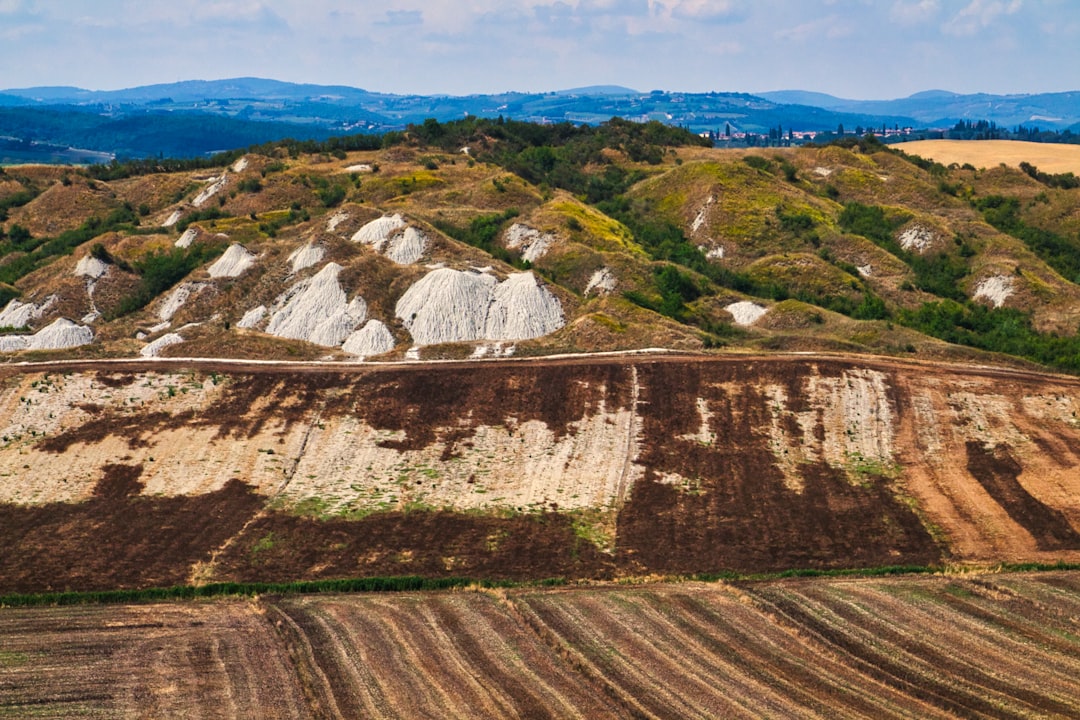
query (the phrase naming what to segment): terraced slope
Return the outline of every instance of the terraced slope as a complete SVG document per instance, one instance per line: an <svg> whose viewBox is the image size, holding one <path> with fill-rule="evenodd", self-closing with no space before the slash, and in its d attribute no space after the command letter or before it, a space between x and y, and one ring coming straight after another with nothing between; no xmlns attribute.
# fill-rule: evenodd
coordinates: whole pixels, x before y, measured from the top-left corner
<svg viewBox="0 0 1080 720"><path fill-rule="evenodd" d="M687 718L784 716L833 718L1074 717L1080 710L1076 616L1080 613L1080 579L1074 571L1030 574L799 580L727 584L694 583L485 592L291 597L193 603L12 609L0 610L0 713L49 717L143 717L151 715L196 717L359 717Z"/></svg>
<svg viewBox="0 0 1080 720"><path fill-rule="evenodd" d="M219 580L270 581L401 574L528 579L919 564L1080 561L1080 392L1070 378L958 366L929 366L868 358L748 357L626 357L395 366L360 366L348 372L323 366L196 365L184 370L152 362L95 370L72 364L47 372L7 370L0 394L0 592L155 586Z"/></svg>

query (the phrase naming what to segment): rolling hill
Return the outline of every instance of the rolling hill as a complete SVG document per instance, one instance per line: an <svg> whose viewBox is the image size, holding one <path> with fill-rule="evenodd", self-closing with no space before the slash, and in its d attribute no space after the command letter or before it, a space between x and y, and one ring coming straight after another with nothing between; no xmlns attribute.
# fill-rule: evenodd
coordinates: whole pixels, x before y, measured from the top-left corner
<svg viewBox="0 0 1080 720"><path fill-rule="evenodd" d="M96 715L211 712L228 701L232 714L350 716L487 708L492 715L707 716L711 714L1073 714L1075 638L1075 568L1080 561L1080 339L1080 191L1066 175L999 165L946 165L863 141L820 147L741 151L713 149L685 130L619 121L583 128L473 118L384 136L270 143L201 160L152 160L87 167L17 166L0 173L0 548L0 606L165 600L202 595L259 595L194 603L0 609L0 710ZM455 592L303 597L295 592L348 589L357 577L375 588L457 587ZM777 574L839 573L937 573L928 578L779 580ZM411 667L430 695L409 696L397 675L365 672ZM256 656L275 680L273 699L248 670Z"/></svg>
<svg viewBox="0 0 1080 720"><path fill-rule="evenodd" d="M104 515L122 517L128 504L162 492L183 506L197 497L236 519L191 538L190 556L150 577L140 560L121 586L181 582L194 572L191 563L222 542L241 553L218 580L309 577L291 551L248 568L249 546L263 536L342 539L375 523L391 523L393 543L405 547L403 518L431 518L415 548L454 558L439 542L445 523L466 523L455 533L511 533L515 566L501 570L499 555L464 566L409 555L424 574L460 571L524 578L540 569L581 576L913 563L1074 559L1071 499L1014 485L1021 474L1063 484L1076 469L1072 381L1017 375L1014 390L997 378L976 391L973 372L948 363L1077 370L1080 300L1073 254L1078 189L1050 187L1016 169L951 169L873 144L757 153L717 151L663 127L616 123L557 138L558 128L476 121L425 127L368 151L298 143L227 155L219 167L171 171L145 163L81 170L26 166L4 174L9 207L0 272L10 298L0 312L0 349L9 359L54 362L42 371L9 368L3 455L13 528L34 525L53 503L120 503ZM719 482L764 482L767 467L787 530L737 551L718 517L751 517L765 506L718 508ZM1013 543L968 522L975 509L947 511L937 495L965 482L980 482ZM845 510L824 526L796 529L802 502L881 512L882 527L849 526ZM543 356L650 349L697 354L678 361L594 360L566 366ZM317 361L306 378L281 386L280 369L254 373L253 361ZM28 546L19 556L41 575L18 589L68 588ZM649 557L658 531L675 540L688 527L696 537ZM324 558L313 578L357 571ZM379 551L365 575L399 569ZM769 352L813 353L816 360L765 360ZM456 361L415 374L415 361ZM944 424L934 437L918 435L931 419ZM345 436L364 437L360 452L343 446ZM139 359L114 371L107 360ZM671 429L689 445L669 447ZM552 523L537 536L536 514ZM122 557L102 561L121 573Z"/></svg>

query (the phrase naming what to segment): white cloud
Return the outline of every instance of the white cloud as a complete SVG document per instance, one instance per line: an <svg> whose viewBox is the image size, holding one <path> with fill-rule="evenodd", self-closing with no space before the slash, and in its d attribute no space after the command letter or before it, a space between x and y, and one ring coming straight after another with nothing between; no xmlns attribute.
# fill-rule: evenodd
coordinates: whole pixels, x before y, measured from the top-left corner
<svg viewBox="0 0 1080 720"><path fill-rule="evenodd" d="M850 97L898 97L935 86L963 92L1075 90L1075 76L1045 73L1045 67L1080 67L1080 0L597 0L66 0L0 0L0 63L5 87L72 84L90 88L119 88L148 83L254 75L292 81L350 85L388 92L460 93L558 89L596 83L691 91L754 91L796 87Z"/></svg>
<svg viewBox="0 0 1080 720"><path fill-rule="evenodd" d="M741 18L742 14L732 0L673 0L665 3L659 3L671 16L677 19L708 23L727 22Z"/></svg>
<svg viewBox="0 0 1080 720"><path fill-rule="evenodd" d="M949 34L957 36L968 36L973 35L992 24L997 18L1003 15L1012 15L1019 11L1022 6L1022 0L972 0L969 4L943 25L943 31Z"/></svg>
<svg viewBox="0 0 1080 720"><path fill-rule="evenodd" d="M775 34L776 39L800 42L823 39L836 40L849 36L854 33L854 28L846 18L835 14L808 21L796 26L779 30Z"/></svg>
<svg viewBox="0 0 1080 720"><path fill-rule="evenodd" d="M391 26L413 26L423 24L423 13L419 10L387 10L385 20L378 22L375 24Z"/></svg>
<svg viewBox="0 0 1080 720"><path fill-rule="evenodd" d="M889 19L894 23L906 26L921 24L933 19L940 11L940 0L897 0L890 10Z"/></svg>

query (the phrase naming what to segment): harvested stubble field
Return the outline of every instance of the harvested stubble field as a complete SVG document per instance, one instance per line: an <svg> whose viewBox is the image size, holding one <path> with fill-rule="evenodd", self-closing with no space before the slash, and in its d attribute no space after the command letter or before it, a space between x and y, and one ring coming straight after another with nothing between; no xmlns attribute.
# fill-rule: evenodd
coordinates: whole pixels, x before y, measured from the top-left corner
<svg viewBox="0 0 1080 720"><path fill-rule="evenodd" d="M369 595L293 596L148 605L11 608L0 611L0 715L47 717L491 717L690 718L735 717L1076 717L1080 709L1080 573L1056 572L913 577L780 580L730 583L688 583Z"/></svg>
<svg viewBox="0 0 1080 720"><path fill-rule="evenodd" d="M926 140L906 143L895 146L905 152L932 159L944 165L968 163L978 168L992 168L1002 163L1018 168L1021 162L1031 163L1044 172L1080 174L1080 145L1000 140L972 141L956 140Z"/></svg>

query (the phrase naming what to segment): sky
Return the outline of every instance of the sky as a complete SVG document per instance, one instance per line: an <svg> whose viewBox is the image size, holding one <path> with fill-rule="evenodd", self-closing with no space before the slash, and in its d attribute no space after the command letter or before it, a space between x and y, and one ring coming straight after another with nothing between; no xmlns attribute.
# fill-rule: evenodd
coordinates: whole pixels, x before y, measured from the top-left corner
<svg viewBox="0 0 1080 720"><path fill-rule="evenodd" d="M957 92L1028 93L1080 90L1080 0L519 0L201 0L0 0L0 89L65 84L99 91L194 79L209 80L248 76L331 85L338 84L397 94L467 94L512 91L541 92L595 85L620 85L644 91L737 92L802 89L856 99L891 99L934 88Z"/></svg>

